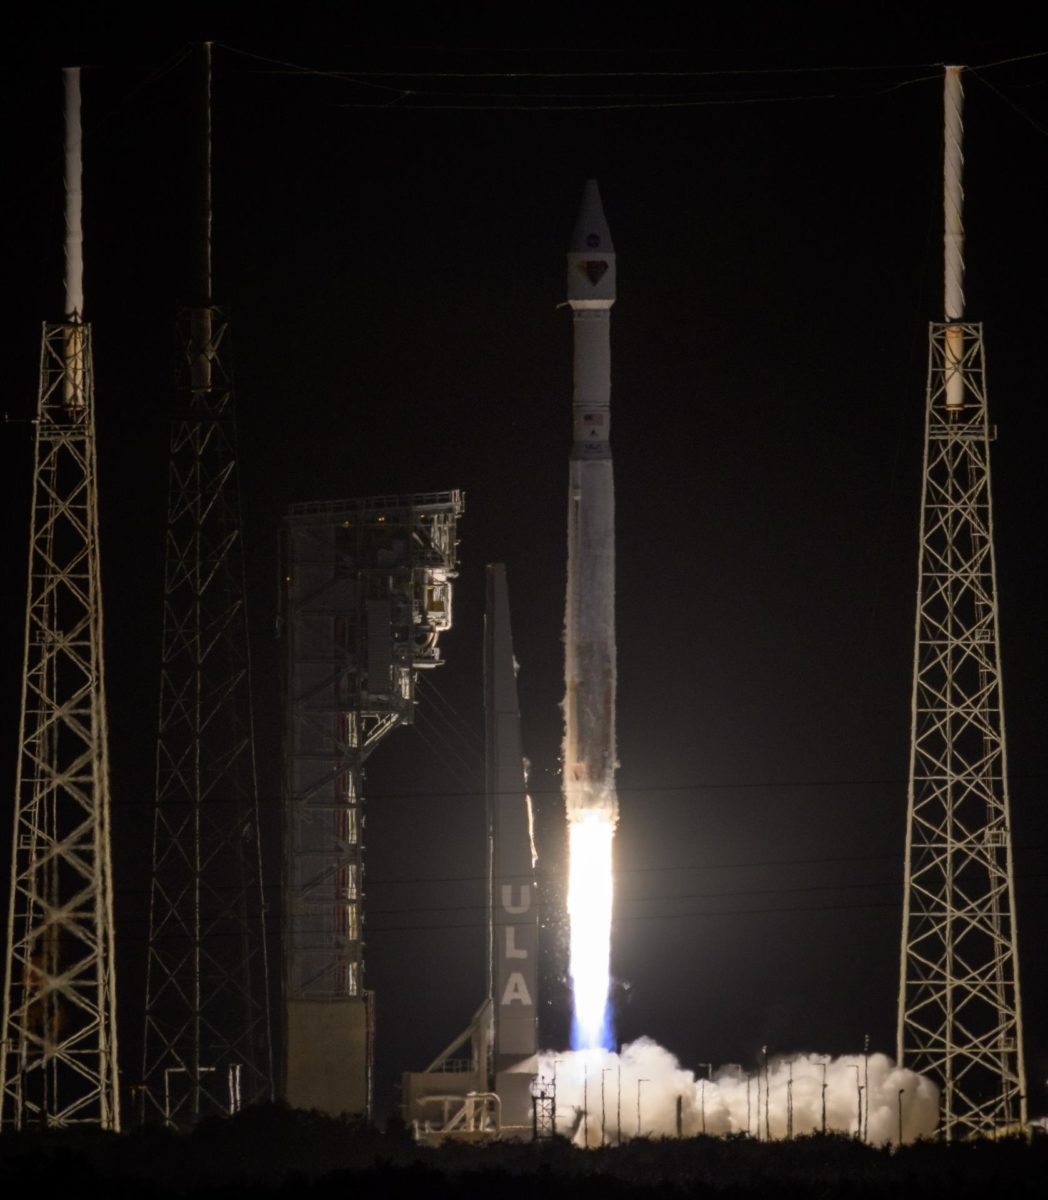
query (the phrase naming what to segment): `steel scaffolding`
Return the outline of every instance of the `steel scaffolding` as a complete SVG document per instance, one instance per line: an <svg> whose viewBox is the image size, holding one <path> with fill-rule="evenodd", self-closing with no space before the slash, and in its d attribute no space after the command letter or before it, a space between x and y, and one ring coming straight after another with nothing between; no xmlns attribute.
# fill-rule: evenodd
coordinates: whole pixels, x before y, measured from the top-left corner
<svg viewBox="0 0 1048 1200"><path fill-rule="evenodd" d="M36 431L23 673L0 1067L0 1125L11 1128L94 1125L111 1130L119 1129L114 947L106 707L104 677L91 330L75 313L67 323L43 325Z"/></svg>
<svg viewBox="0 0 1048 1200"><path fill-rule="evenodd" d="M282 633L284 637L287 699L285 715L284 1016L284 1094L290 1104L330 1112L371 1113L372 1003L363 981L363 777L365 761L392 729L413 721L418 671L440 664L439 635L451 626L452 583L457 559L457 521L463 509L462 493L455 491L292 506L282 529Z"/></svg>
<svg viewBox="0 0 1048 1200"><path fill-rule="evenodd" d="M986 406L982 326L956 321L931 325L920 545L898 1037L899 1063L932 1077L942 1087L942 1131L945 1138L995 1134L1026 1123L1026 1111L1014 890L988 449L992 434ZM957 374L958 332L964 343L959 361L964 387L962 404L948 404L949 381Z"/></svg>
<svg viewBox="0 0 1048 1200"><path fill-rule="evenodd" d="M178 323L181 352L178 408L171 429L161 671L143 1066L146 1114L180 1128L272 1097L272 1056L248 633L246 618L234 396L223 353L228 350L228 321L218 308L182 309Z"/></svg>

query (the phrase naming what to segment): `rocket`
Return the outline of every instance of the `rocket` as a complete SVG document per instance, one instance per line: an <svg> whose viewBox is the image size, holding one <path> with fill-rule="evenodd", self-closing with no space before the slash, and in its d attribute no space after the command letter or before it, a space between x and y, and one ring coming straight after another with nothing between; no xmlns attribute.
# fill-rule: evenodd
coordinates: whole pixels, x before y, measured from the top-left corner
<svg viewBox="0 0 1048 1200"><path fill-rule="evenodd" d="M568 819L576 819L585 812L601 814L614 823L618 814L614 775L617 766L615 728L616 670L614 590L615 540L613 467L610 442L610 313L616 294L616 259L596 180L587 183L567 255L567 302L573 313L574 349L573 439L570 463L568 527L568 560L565 631L565 692L564 789Z"/></svg>

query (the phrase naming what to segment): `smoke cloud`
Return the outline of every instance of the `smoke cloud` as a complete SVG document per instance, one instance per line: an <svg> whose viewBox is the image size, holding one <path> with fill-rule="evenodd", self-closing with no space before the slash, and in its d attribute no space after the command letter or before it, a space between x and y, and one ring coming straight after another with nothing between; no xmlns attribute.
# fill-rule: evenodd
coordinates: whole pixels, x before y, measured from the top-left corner
<svg viewBox="0 0 1048 1200"><path fill-rule="evenodd" d="M715 1070L712 1079L697 1078L668 1051L647 1037L624 1046L620 1053L597 1049L540 1055L540 1077L556 1082L556 1130L579 1146L613 1145L637 1136L670 1137L678 1136L678 1097L681 1136L743 1134L772 1140L822 1131L824 1099L826 1132L863 1136L873 1145L899 1142L900 1106L903 1143L934 1135L938 1118L939 1092L932 1080L898 1067L884 1054L847 1055L836 1058L809 1053L770 1058L750 1073L735 1065Z"/></svg>

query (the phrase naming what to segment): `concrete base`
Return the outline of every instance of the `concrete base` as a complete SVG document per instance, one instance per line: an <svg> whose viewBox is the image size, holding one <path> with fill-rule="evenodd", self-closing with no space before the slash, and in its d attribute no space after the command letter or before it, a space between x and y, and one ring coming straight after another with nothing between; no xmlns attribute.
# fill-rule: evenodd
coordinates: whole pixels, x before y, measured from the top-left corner
<svg viewBox="0 0 1048 1200"><path fill-rule="evenodd" d="M291 1107L318 1110L327 1114L370 1117L372 1064L372 1010L370 993L358 998L289 1001L286 1006L285 1099Z"/></svg>
<svg viewBox="0 0 1048 1200"><path fill-rule="evenodd" d="M526 1128L528 1139L532 1137L533 1115L533 1102L531 1089L535 1076L535 1059L527 1060L514 1070L501 1071L496 1074L495 1089L501 1100L501 1119L504 1127Z"/></svg>

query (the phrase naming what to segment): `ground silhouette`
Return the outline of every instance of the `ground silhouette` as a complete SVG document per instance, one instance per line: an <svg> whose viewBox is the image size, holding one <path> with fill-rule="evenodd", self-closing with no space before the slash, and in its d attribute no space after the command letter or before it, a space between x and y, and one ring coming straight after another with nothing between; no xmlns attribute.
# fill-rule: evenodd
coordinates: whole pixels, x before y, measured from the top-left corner
<svg viewBox="0 0 1048 1200"><path fill-rule="evenodd" d="M765 1144L746 1138L636 1139L620 1147L580 1151L561 1138L529 1144L452 1145L437 1149L420 1147L394 1122L383 1132L370 1125L272 1105L249 1108L231 1119L205 1121L185 1136L150 1125L118 1136L91 1131L25 1131L0 1134L0 1194L13 1199L55 1194L112 1200L173 1200L178 1197L277 1197L339 1193L363 1200L394 1195L442 1200L489 1195L508 1200L538 1194L545 1200L571 1195L576 1200L612 1200L652 1194L740 1200L773 1194L780 1200L832 1197L925 1199L948 1191L954 1200L1006 1194L1011 1200L1042 1196L1048 1165L1048 1137L951 1144L924 1142L895 1151L865 1146L851 1138L819 1135Z"/></svg>

